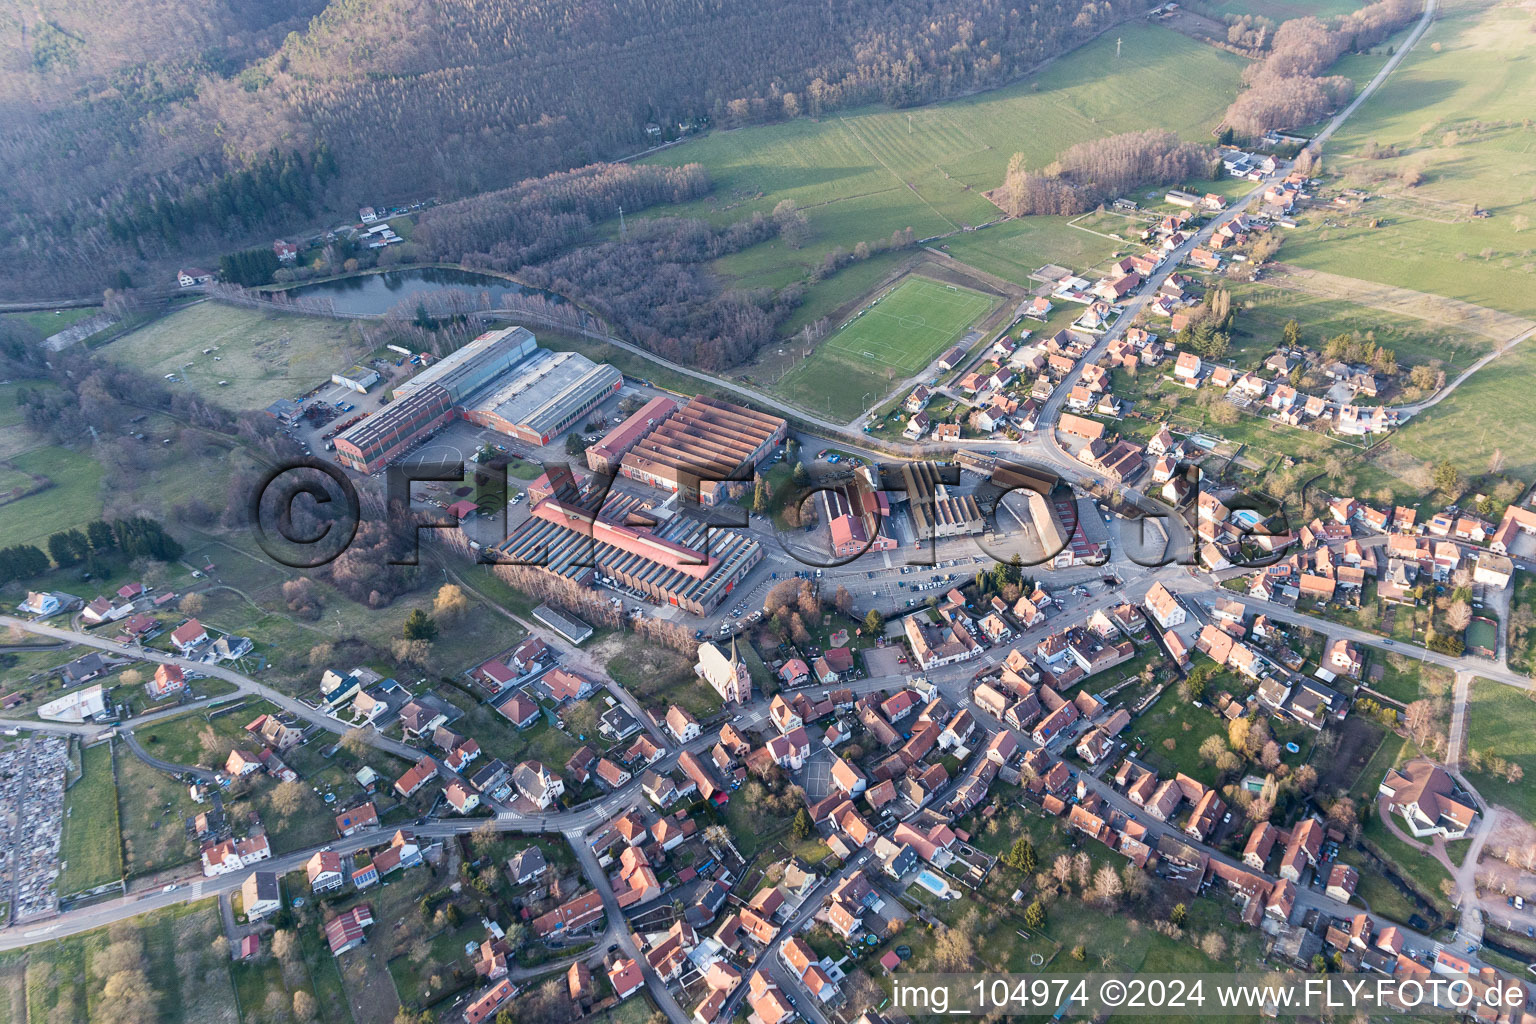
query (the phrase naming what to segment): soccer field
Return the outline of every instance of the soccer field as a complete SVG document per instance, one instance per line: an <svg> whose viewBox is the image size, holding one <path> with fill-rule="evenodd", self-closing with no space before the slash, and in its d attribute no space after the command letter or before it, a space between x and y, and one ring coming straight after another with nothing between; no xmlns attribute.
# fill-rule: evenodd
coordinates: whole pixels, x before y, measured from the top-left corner
<svg viewBox="0 0 1536 1024"><path fill-rule="evenodd" d="M773 390L809 410L853 418L864 409L865 396L881 397L900 380L920 371L996 306L997 298L971 289L944 284L929 278L910 275L871 302L818 346L808 359L786 373Z"/></svg>
<svg viewBox="0 0 1536 1024"><path fill-rule="evenodd" d="M981 293L919 277L907 278L854 317L851 323L834 333L822 346L823 350L846 361L878 368L888 366L909 374L920 370L993 306L993 301Z"/></svg>

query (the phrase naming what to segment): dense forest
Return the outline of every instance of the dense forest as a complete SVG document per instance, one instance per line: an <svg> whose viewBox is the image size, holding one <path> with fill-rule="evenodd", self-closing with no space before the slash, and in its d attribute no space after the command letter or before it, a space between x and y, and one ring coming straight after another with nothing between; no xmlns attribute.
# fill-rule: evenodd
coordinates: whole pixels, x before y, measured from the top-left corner
<svg viewBox="0 0 1536 1024"><path fill-rule="evenodd" d="M0 102L9 113L0 153L7 202L0 206L0 280L10 292L85 291L111 282L120 269L163 268L184 252L225 251L313 223L325 211L349 219L358 205L469 195L642 148L689 125L742 123L805 115L870 101L905 106L1001 84L1132 12L1129 0L1040 0L1027 6L988 0L785 0L753 4L701 0L332 0L271 0L257 5L225 0L57 0L0 12Z"/></svg>

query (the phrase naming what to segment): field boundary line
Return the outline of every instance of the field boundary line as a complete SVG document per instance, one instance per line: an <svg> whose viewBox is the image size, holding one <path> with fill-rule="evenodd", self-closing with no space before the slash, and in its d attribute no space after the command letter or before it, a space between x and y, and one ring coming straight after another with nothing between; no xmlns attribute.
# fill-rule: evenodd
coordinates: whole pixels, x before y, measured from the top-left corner
<svg viewBox="0 0 1536 1024"><path fill-rule="evenodd" d="M1283 290L1300 292L1322 300L1343 301L1443 327L1452 327L1487 338L1498 344L1507 343L1511 337L1536 328L1536 321L1489 307L1422 291L1281 263L1274 266L1275 273L1268 278L1272 285ZM1440 315L1432 315L1418 309L1416 304L1426 303L1435 308Z"/></svg>
<svg viewBox="0 0 1536 1024"><path fill-rule="evenodd" d="M866 150L873 158L905 188L913 194L941 220L955 231L960 230L959 226L942 213L913 185L904 179L877 153L873 147L845 118L840 116L839 122Z"/></svg>

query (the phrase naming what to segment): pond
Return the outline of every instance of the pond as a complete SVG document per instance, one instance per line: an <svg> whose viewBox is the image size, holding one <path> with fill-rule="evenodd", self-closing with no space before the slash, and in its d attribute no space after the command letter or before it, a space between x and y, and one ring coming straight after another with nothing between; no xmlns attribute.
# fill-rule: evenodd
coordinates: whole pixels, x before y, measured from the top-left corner
<svg viewBox="0 0 1536 1024"><path fill-rule="evenodd" d="M431 311L444 311L452 306L443 301L459 297L475 307L485 308L482 299L488 298L492 307L499 306L507 296L540 295L554 303L565 301L561 296L538 289L529 288L503 278L452 268L411 268L349 277L287 289L286 294L296 299L328 298L336 313L383 314L405 303L424 302Z"/></svg>

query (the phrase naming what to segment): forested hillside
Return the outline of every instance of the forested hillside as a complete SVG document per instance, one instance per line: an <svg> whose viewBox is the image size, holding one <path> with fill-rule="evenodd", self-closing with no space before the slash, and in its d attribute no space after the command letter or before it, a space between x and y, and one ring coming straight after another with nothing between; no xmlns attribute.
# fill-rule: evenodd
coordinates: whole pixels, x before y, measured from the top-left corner
<svg viewBox="0 0 1536 1024"><path fill-rule="evenodd" d="M999 84L1131 12L1129 0L1038 0L1028 6L996 0L529 0L335 0L320 10L322 0L38 0L0 15L0 103L7 129L0 137L1 280L10 292L84 290L112 283L119 269L157 268L187 252L215 251L373 202L463 195L639 149L649 142L648 123L670 135L680 123L705 118L721 126L802 115L873 101L904 106Z"/></svg>

